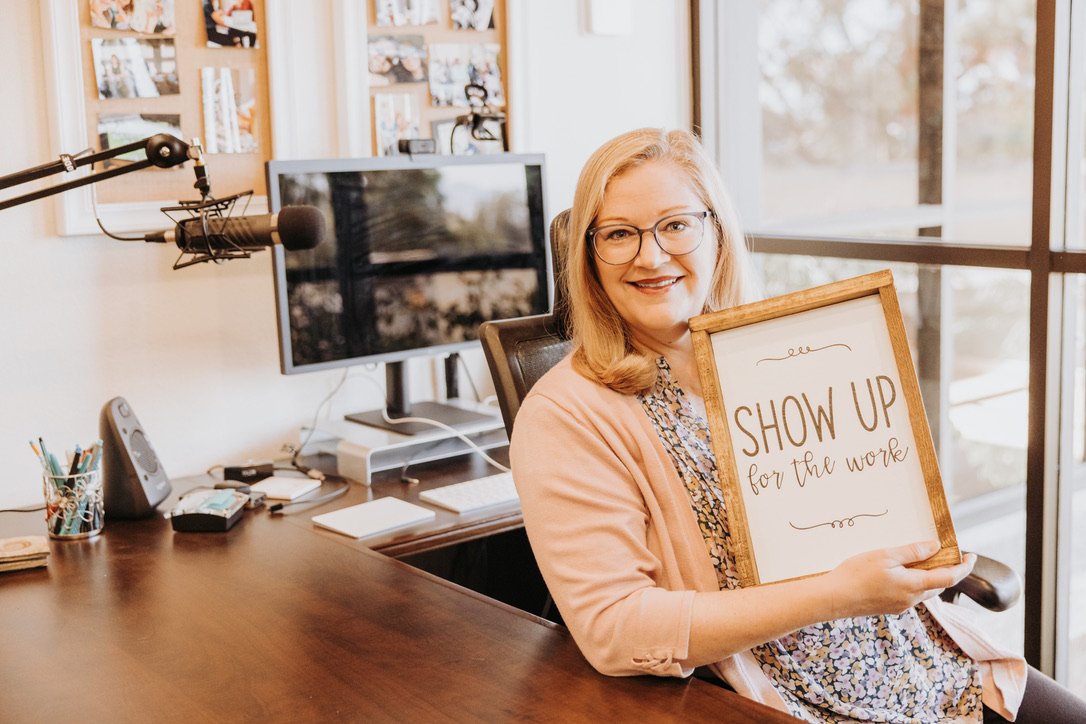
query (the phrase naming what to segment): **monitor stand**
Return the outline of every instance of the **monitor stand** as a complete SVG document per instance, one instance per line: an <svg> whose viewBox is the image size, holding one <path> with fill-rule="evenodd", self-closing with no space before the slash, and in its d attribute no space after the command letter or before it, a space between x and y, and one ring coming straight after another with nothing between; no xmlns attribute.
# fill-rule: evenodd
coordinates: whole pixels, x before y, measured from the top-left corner
<svg viewBox="0 0 1086 724"><path fill-rule="evenodd" d="M389 422L383 418L386 413L390 419L405 418L423 418L435 420L458 430L474 430L482 423L495 420L496 416L437 402L425 402L409 403L408 384L403 362L386 362L386 409L372 410L344 415L347 420L404 435L412 435L438 430L437 426L416 422Z"/></svg>

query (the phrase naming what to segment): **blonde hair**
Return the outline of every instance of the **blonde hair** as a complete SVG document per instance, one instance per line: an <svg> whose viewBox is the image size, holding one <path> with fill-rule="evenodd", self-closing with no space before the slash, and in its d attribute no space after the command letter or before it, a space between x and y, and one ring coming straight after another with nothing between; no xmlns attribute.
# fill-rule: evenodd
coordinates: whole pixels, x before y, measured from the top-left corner
<svg viewBox="0 0 1086 724"><path fill-rule="evenodd" d="M633 347L627 325L607 296L599 281L593 251L586 235L599 214L608 184L627 170L651 161L668 161L685 171L695 191L710 212L718 245L717 258L704 311L713 311L745 301L745 293L749 288L748 255L736 212L729 198L718 170L695 136L688 131L645 128L623 134L605 143L586 162L577 182L569 224L568 247L565 251L565 283L568 295L567 318L575 345L573 364L581 374L621 393L634 394L652 387L656 379L656 360Z"/></svg>

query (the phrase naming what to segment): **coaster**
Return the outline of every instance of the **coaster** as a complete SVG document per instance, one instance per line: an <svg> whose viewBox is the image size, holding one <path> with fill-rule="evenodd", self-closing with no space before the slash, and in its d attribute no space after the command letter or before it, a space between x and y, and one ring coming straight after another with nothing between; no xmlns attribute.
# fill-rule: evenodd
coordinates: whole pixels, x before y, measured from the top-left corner
<svg viewBox="0 0 1086 724"><path fill-rule="evenodd" d="M26 569L47 565L49 550L46 536L25 536L0 539L0 572Z"/></svg>

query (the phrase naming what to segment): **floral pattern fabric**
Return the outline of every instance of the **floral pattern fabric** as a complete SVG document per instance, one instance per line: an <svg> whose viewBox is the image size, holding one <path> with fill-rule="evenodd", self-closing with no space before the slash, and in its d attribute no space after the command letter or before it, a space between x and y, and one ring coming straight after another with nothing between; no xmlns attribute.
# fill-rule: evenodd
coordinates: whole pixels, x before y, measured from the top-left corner
<svg viewBox="0 0 1086 724"><path fill-rule="evenodd" d="M856 720L890 722L980 721L982 709L979 667L962 652L921 604L899 615L884 615L835 620L808 626L779 639L754 647L753 654L795 717L812 723ZM730 534L707 422L673 378L665 357L658 360L659 374L654 389L638 396L686 487L721 589L739 588Z"/></svg>

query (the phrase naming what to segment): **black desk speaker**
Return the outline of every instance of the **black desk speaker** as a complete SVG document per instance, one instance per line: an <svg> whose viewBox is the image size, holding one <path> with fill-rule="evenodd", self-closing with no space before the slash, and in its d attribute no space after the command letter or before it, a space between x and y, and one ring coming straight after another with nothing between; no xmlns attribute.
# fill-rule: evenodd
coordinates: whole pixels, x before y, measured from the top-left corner
<svg viewBox="0 0 1086 724"><path fill-rule="evenodd" d="M124 398L116 397L105 404L100 415L99 434L103 442L102 463L104 507L106 518L126 519L147 517L155 512L155 507L169 495L172 488L159 460L133 411Z"/></svg>

